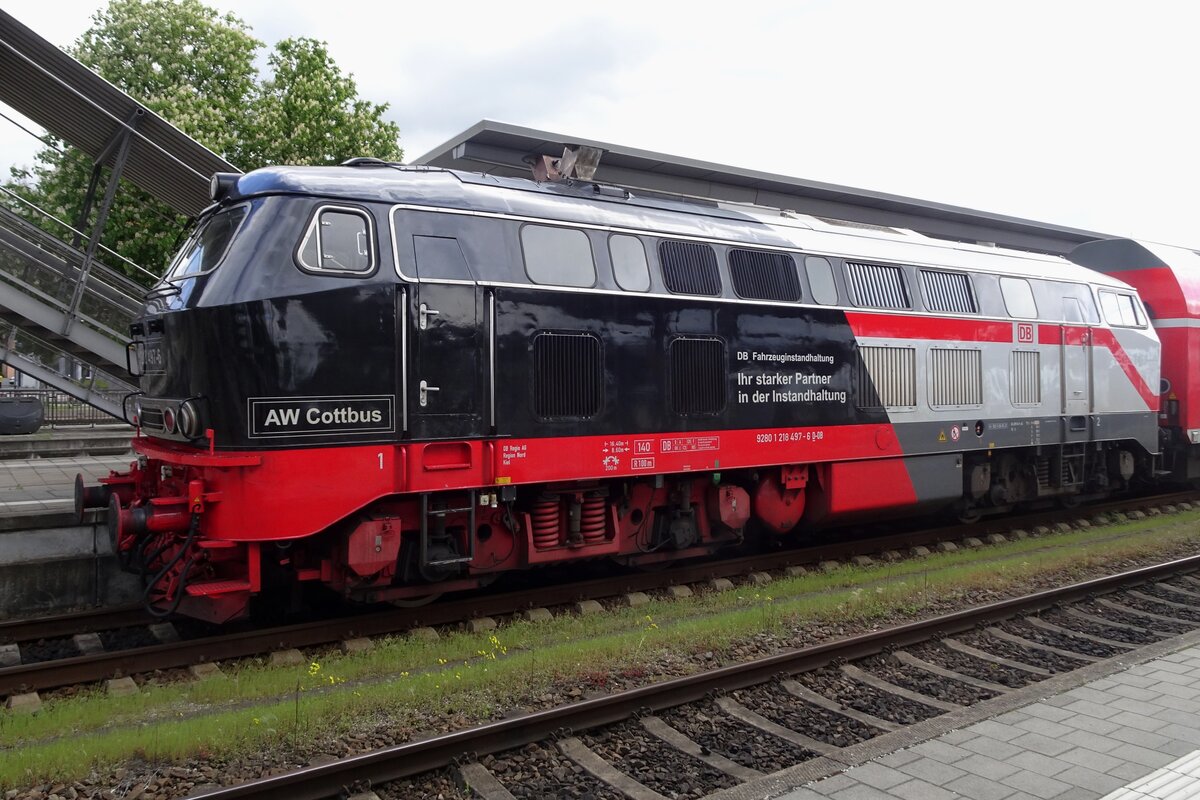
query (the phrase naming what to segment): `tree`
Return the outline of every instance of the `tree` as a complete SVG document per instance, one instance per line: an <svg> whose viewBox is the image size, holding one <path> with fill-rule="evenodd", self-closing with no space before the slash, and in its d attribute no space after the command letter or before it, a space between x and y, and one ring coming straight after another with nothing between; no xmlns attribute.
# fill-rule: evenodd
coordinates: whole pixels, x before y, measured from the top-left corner
<svg viewBox="0 0 1200 800"><path fill-rule="evenodd" d="M253 62L263 46L241 20L231 14L223 15L195 0L110 0L108 7L94 14L92 27L80 37L70 54L209 149L246 171L272 163L331 164L359 154L399 161L398 126L382 118L388 107L359 100L353 78L343 74L322 43L309 39L287 39L276 45L268 60L271 76L262 82ZM162 203L124 181L109 214L102 244L151 271L162 272L186 220ZM76 225L93 164L80 152L48 147L39 152L32 168L13 168L9 189L65 221Z"/></svg>

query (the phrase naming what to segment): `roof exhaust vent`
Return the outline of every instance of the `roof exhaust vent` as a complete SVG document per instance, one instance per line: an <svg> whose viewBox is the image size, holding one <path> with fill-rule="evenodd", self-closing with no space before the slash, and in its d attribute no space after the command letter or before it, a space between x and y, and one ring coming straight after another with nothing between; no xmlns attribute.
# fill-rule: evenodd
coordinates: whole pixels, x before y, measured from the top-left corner
<svg viewBox="0 0 1200 800"><path fill-rule="evenodd" d="M591 181L595 174L604 151L599 148L580 145L566 145L560 158L547 155L529 155L524 160L531 165L534 179L539 182L551 181L556 182L572 179Z"/></svg>

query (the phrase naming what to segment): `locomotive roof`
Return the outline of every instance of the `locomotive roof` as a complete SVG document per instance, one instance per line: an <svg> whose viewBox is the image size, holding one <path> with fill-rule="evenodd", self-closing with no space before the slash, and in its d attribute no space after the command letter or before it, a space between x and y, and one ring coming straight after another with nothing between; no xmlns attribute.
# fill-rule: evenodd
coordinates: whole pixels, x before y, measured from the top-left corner
<svg viewBox="0 0 1200 800"><path fill-rule="evenodd" d="M932 238L909 230L830 220L775 209L666 196L633 194L621 189L584 182L564 183L539 183L529 179L464 172L434 167L411 167L378 162L353 166L321 167L270 166L239 177L229 199L274 194L315 196L351 202L398 204L478 212L727 240L862 259L992 272L1126 287L1120 280L1051 255Z"/></svg>

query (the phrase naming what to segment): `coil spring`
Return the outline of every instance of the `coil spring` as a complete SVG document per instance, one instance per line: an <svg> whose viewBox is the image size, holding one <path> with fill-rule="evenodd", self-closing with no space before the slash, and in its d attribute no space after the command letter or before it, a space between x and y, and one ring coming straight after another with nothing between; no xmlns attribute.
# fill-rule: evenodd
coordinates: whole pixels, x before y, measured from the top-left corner
<svg viewBox="0 0 1200 800"><path fill-rule="evenodd" d="M580 531L585 542L590 544L600 542L605 539L606 527L606 502L604 497L594 496L588 496L583 500L580 518Z"/></svg>
<svg viewBox="0 0 1200 800"><path fill-rule="evenodd" d="M561 503L557 497L544 495L534 505L531 513L533 542L536 549L545 549L558 546L561 532Z"/></svg>

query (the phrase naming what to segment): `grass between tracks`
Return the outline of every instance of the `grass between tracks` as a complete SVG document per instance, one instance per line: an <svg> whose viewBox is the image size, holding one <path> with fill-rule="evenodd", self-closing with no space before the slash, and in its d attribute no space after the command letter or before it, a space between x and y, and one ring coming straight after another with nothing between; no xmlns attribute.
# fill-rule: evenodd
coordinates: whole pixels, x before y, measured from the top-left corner
<svg viewBox="0 0 1200 800"><path fill-rule="evenodd" d="M304 668L272 668L255 659L224 667L225 678L144 686L138 695L111 698L98 689L48 701L33 715L0 712L0 788L26 786L45 780L72 781L133 759L176 763L196 756L253 761L255 754L292 749L301 761L348 734L380 728L399 741L448 721L456 726L481 721L514 706L547 703L573 687L583 691L636 685L663 675L697 671L692 655L712 651L726 661L738 658L738 646L749 643L787 645L808 628L886 624L947 609L948 603L981 593L1017 592L1040 577L1067 580L1113 563L1174 552L1200 542L1200 512L1190 512L875 566L851 567L722 592L707 592L685 600L656 600L647 605L591 616L562 615L545 622L513 622L490 634L451 633L433 642L402 635L378 640L373 650L360 654L316 653Z"/></svg>

